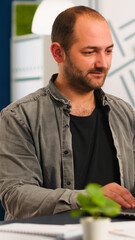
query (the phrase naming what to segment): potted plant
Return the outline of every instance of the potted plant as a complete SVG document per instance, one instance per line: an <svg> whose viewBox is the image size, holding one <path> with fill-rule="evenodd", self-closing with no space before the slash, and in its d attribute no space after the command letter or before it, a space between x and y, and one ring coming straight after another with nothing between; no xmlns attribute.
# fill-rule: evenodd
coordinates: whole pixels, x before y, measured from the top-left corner
<svg viewBox="0 0 135 240"><path fill-rule="evenodd" d="M71 215L74 217L78 217L82 214L82 217L80 221L82 225L83 229L83 236L84 240L106 240L107 238L108 229L110 220L110 217L114 217L118 215L120 213L121 209L121 208L118 203L117 203L111 199L107 198L104 196L104 192L101 185L100 185L93 183L89 184L85 187L86 193L85 195L81 193L78 194L77 198L80 205L80 209L75 210L71 211ZM85 218L84 214L91 215L86 217Z"/></svg>

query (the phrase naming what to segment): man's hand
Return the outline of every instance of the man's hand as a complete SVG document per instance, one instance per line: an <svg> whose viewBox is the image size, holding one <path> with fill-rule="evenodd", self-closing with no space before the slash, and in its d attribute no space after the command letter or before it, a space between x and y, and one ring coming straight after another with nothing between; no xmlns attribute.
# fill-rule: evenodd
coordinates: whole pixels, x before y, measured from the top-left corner
<svg viewBox="0 0 135 240"><path fill-rule="evenodd" d="M108 184L101 188L103 189L105 193L104 194L105 196L112 199L117 202L117 203L123 207L128 208L135 208L135 199L131 193L125 188L114 182L109 184Z"/></svg>

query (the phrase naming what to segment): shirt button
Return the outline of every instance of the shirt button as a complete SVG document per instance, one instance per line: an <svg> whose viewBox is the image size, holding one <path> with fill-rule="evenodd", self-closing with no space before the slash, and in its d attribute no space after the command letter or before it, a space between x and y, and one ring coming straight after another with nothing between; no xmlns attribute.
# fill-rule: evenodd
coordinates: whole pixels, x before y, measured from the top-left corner
<svg viewBox="0 0 135 240"><path fill-rule="evenodd" d="M70 109L72 107L69 105L67 105L67 109Z"/></svg>
<svg viewBox="0 0 135 240"><path fill-rule="evenodd" d="M65 150L64 153L66 156L68 154L68 150Z"/></svg>
<svg viewBox="0 0 135 240"><path fill-rule="evenodd" d="M67 181L67 185L71 185L71 182L69 181Z"/></svg>

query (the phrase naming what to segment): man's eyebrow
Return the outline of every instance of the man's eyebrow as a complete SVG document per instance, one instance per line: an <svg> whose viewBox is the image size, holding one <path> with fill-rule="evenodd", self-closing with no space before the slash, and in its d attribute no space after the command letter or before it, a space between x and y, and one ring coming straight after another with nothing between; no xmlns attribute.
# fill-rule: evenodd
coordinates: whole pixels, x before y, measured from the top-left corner
<svg viewBox="0 0 135 240"><path fill-rule="evenodd" d="M101 49L101 47L95 46L87 46L83 48L82 49L82 50L89 49ZM106 49L113 48L114 46L114 44L112 44L108 46L107 45Z"/></svg>
<svg viewBox="0 0 135 240"><path fill-rule="evenodd" d="M114 44L111 45L106 48L113 48L114 46Z"/></svg>

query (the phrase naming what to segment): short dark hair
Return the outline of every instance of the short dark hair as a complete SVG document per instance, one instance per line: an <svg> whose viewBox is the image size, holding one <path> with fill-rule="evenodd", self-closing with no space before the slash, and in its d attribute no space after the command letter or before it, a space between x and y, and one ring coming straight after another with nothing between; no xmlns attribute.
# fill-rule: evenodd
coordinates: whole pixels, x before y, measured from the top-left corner
<svg viewBox="0 0 135 240"><path fill-rule="evenodd" d="M87 15L96 19L103 20L107 21L105 19L100 13L93 9L88 7L82 6L76 6L67 9L59 14L56 18L53 24L52 29L51 38L52 42L59 42L66 52L67 52L75 40L75 38L73 34L74 30L74 26L76 22L78 16L83 15Z"/></svg>

